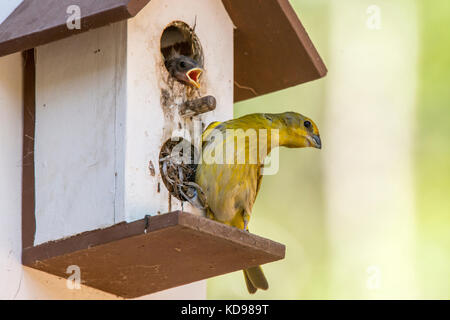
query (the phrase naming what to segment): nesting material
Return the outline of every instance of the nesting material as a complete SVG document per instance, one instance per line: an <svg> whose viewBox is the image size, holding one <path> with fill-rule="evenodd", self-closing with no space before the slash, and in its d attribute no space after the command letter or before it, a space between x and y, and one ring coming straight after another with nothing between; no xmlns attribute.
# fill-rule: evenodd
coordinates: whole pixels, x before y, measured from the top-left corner
<svg viewBox="0 0 450 320"><path fill-rule="evenodd" d="M166 141L161 150L159 159L161 176L164 183L171 195L182 201L187 201L199 209L205 209L205 205L206 201L204 193L200 186L195 183L195 177L197 166L195 160L197 155L195 147L188 141L180 137L178 140L172 139Z"/></svg>

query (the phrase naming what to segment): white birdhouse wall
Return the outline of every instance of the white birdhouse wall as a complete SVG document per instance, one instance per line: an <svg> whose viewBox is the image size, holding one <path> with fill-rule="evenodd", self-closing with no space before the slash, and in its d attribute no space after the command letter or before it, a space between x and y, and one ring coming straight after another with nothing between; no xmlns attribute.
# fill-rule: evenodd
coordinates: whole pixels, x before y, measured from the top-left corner
<svg viewBox="0 0 450 320"><path fill-rule="evenodd" d="M201 0L190 0L181 2L176 0L151 1L136 18L129 21L128 30L128 66L127 97L129 109L127 116L127 134L125 181L125 217L116 217L119 219L134 220L142 217L143 212L150 210L151 213L168 211L168 194L158 174L154 177L148 174L149 161L152 161L158 173L158 156L162 143L170 138L173 131L178 129L178 123L185 127L186 123L179 118L176 103L184 99L183 94L185 87L176 82L169 93L174 94L174 104L163 109L161 103L164 98L161 90L168 90L166 80L168 76L160 50L161 35L166 26L173 21L183 21L192 27L196 21L195 32L200 40L203 50L205 64L200 95L212 94L217 100L217 110L197 118L204 121L206 125L215 120L224 120L232 117L233 103L233 26L221 1ZM178 201L173 201L172 209L180 207ZM157 193L157 182L161 184L161 193Z"/></svg>
<svg viewBox="0 0 450 320"><path fill-rule="evenodd" d="M212 95L217 99L217 110L195 117L206 125L213 121L230 119L233 114L233 25L220 0L152 0L135 18L39 47L36 51L36 124L35 147L36 201L36 228L35 245L86 231L109 226L122 221L133 221L151 215L181 208L179 201L172 197L171 204L159 171L159 154L162 144L173 135L185 136L192 126L191 120L178 116L178 106L189 97L184 85L170 80L160 50L161 35L166 26L175 21L182 21L191 26L196 22L195 32L203 49L205 71L201 79L201 88L193 97Z"/></svg>
<svg viewBox="0 0 450 320"><path fill-rule="evenodd" d="M119 152L123 138L117 127L124 123L119 117L126 112L125 87L126 64L124 60L126 48L124 43L126 28L126 22L115 24L36 48L36 110L35 155L36 229L35 244L57 239L95 228L108 226L114 224L115 205L119 194L115 173L119 171Z"/></svg>

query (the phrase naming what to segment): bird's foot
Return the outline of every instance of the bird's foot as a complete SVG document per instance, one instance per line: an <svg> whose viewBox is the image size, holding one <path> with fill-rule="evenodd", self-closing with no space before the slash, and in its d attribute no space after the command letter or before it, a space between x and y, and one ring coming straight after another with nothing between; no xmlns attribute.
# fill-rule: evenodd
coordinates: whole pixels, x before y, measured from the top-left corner
<svg viewBox="0 0 450 320"><path fill-rule="evenodd" d="M248 231L248 226L250 219L250 215L246 212L245 211L243 215L244 229L242 230Z"/></svg>
<svg viewBox="0 0 450 320"><path fill-rule="evenodd" d="M248 225L249 221L245 219L244 220L244 231L245 231L249 232L248 227Z"/></svg>

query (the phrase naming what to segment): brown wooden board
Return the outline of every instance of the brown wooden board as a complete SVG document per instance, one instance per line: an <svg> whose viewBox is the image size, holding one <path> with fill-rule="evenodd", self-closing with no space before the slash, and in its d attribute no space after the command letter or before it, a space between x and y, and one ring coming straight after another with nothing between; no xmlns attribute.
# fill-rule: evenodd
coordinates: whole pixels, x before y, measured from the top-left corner
<svg viewBox="0 0 450 320"><path fill-rule="evenodd" d="M64 38L115 22L121 21L135 16L150 0L24 0L10 15L0 26L0 56L29 49L57 40ZM81 19L81 29L69 29L66 24L68 19L67 8L72 5L77 5L80 7Z"/></svg>
<svg viewBox="0 0 450 320"><path fill-rule="evenodd" d="M327 74L327 69L294 10L288 0L222 0L236 27L234 35L234 72L235 76L234 101L236 102L280 90L323 77Z"/></svg>
<svg viewBox="0 0 450 320"><path fill-rule="evenodd" d="M234 53L235 62L234 66L235 82L234 98L236 102L283 89L326 76L327 70L322 60L288 0L222 0L223 3L235 26ZM0 26L0 56L28 49L112 23L134 17L150 0L25 0ZM81 9L81 30L69 30L66 25L67 16L66 11L69 5L79 5Z"/></svg>
<svg viewBox="0 0 450 320"><path fill-rule="evenodd" d="M23 99L24 103L23 122L23 147L22 170L22 247L32 246L34 243L36 227L35 210L35 162L34 155L35 139L35 81L36 77L35 62L35 55L34 48L23 52Z"/></svg>
<svg viewBox="0 0 450 320"><path fill-rule="evenodd" d="M133 298L261 264L283 259L285 254L285 246L281 244L217 222L203 217L177 211L161 215L153 216L148 219L148 227L145 233L146 219L128 223L121 223L108 228L86 232L66 239L50 242L34 247L24 249L23 258L24 265L64 278L69 276L66 272L68 266L75 265L80 267L82 284L126 298Z"/></svg>

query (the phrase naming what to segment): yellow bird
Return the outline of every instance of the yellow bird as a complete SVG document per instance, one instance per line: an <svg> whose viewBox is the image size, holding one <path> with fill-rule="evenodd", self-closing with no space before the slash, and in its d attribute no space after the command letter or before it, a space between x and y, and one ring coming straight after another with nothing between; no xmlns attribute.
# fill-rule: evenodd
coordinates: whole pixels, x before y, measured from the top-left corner
<svg viewBox="0 0 450 320"><path fill-rule="evenodd" d="M292 148L314 147L320 149L321 143L318 128L312 120L300 114L293 112L287 112L278 114L259 113L247 115L240 118L222 122L212 122L202 134L202 149L203 157L201 163L197 166L195 181L201 188L203 192L201 201L208 217L220 222L248 231L248 224L250 220L253 205L260 188L265 157L275 148L281 146ZM254 293L259 289L268 290L268 284L261 267L257 266L244 270L244 276L249 293Z"/></svg>

